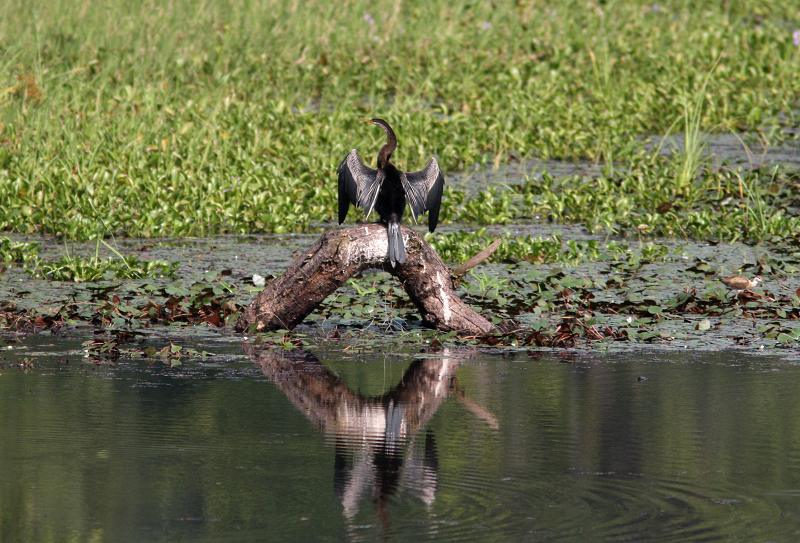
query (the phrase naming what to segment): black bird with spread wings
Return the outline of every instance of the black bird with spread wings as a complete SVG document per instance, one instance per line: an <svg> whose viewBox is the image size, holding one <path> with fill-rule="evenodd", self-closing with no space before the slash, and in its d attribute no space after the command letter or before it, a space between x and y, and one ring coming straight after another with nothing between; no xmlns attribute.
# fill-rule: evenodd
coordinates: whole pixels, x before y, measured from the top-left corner
<svg viewBox="0 0 800 543"><path fill-rule="evenodd" d="M444 183L444 177L435 158L431 158L424 169L416 172L401 172L389 161L397 146L397 140L393 130L386 121L377 118L368 121L383 128L387 136L387 143L380 149L377 160L377 170L364 165L356 149L350 151L338 168L338 191L339 225L345 220L351 203L364 210L367 219L374 210L380 216L380 222L388 226L388 255L392 266L406 261L406 252L399 225L408 202L415 223L419 215L428 212L428 227L430 232L434 231L437 225Z"/></svg>

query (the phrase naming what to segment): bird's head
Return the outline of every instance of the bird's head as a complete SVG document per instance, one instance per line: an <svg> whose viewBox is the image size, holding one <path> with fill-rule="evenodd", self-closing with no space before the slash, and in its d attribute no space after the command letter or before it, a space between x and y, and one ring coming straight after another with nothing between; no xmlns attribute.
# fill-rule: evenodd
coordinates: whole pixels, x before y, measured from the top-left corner
<svg viewBox="0 0 800 543"><path fill-rule="evenodd" d="M380 126L385 129L383 130L390 129L391 129L386 121L382 119L378 118L372 118L365 121L368 124L376 125Z"/></svg>

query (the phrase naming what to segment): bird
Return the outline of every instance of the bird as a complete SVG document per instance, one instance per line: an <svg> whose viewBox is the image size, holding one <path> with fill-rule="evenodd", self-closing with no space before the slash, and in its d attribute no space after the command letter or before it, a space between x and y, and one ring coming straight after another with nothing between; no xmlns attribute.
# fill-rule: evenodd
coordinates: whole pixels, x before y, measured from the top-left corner
<svg viewBox="0 0 800 543"><path fill-rule="evenodd" d="M435 158L430 159L424 169L413 172L400 171L391 161L392 155L397 148L397 138L391 126L384 119L374 118L366 122L383 128L388 141L381 148L377 156L377 170L365 165L356 149L351 149L338 168L338 197L339 225L344 222L351 203L364 210L366 220L375 210L381 223L386 225L388 238L388 257L393 268L406 261L406 253L400 226L405 209L408 204L414 223L422 213L428 212L428 230L433 233L437 225L445 179Z"/></svg>
<svg viewBox="0 0 800 543"><path fill-rule="evenodd" d="M740 275L735 275L721 278L720 279L723 283L730 288L737 291L749 290L756 287L763 279L759 276L755 276L752 280Z"/></svg>

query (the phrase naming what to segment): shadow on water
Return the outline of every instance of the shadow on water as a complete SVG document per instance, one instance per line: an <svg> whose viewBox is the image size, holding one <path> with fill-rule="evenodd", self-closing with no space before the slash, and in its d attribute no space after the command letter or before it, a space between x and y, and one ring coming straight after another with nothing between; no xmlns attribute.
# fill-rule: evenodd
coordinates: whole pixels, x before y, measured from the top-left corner
<svg viewBox="0 0 800 543"><path fill-rule="evenodd" d="M416 359L410 364L396 385L382 395L368 396L355 392L335 373L308 352L288 353L245 345L245 351L292 404L333 441L335 450L334 472L335 492L342 505L344 517L351 523L359 512L362 500L372 500L381 524L387 530L390 523L389 500L400 488L429 507L435 502L439 476L439 462L435 436L431 430L422 431L446 399L454 396L479 419L496 431L500 426L494 415L459 390L455 371L471 353L452 353L446 348L438 358Z"/></svg>
<svg viewBox="0 0 800 543"><path fill-rule="evenodd" d="M484 537L530 537L536 540L577 540L594 535L612 539L695 540L724 540L736 533L769 534L798 529L795 509L776 485L792 489L797 482L797 454L787 457L793 476L778 483L768 475L763 482L776 499L731 479L733 473L752 481L754 471L744 465L755 451L774 460L775 434L754 427L751 412L760 401L749 397L738 408L732 405L736 397L756 396L764 381L772 381L769 371L745 361L745 375L737 375L737 357L706 355L688 367L684 356L665 357L666 367L659 367L658 360L606 365L579 358L553 365L548 355L541 356L542 365L519 364L520 360L489 368L467 362L478 353L446 350L436 357L413 360L393 387L378 395L359 394L333 368L310 353L261 350L246 345L245 349L266 377L321 432L333 450L333 486L350 540L374 540L378 529L385 539L467 540ZM737 451L723 451L719 437L731 448L736 430L746 434ZM466 388L455 375L460 367L466 369ZM763 474L774 471L761 462L752 469ZM484 397L490 408L470 396ZM697 384L687 388L686 374ZM785 400L785 390L771 389ZM667 411L672 411L672 421L663 420ZM715 378L724 380L723 393Z"/></svg>

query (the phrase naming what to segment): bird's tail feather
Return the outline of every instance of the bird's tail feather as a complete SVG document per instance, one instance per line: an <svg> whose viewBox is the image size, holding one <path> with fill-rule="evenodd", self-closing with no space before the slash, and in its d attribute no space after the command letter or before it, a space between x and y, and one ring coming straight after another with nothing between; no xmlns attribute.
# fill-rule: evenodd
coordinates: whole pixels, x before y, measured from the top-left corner
<svg viewBox="0 0 800 543"><path fill-rule="evenodd" d="M391 221L388 224L388 252L390 261L393 268L398 263L404 263L406 260L406 253L402 235L400 230L399 223Z"/></svg>

